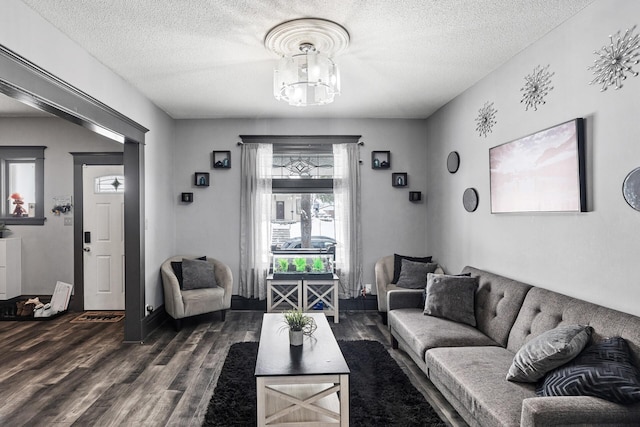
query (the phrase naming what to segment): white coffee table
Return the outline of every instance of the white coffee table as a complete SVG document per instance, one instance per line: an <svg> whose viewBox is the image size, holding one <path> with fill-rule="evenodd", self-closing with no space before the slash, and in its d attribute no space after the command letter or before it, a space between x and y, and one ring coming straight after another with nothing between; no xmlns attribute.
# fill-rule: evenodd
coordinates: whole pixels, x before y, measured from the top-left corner
<svg viewBox="0 0 640 427"><path fill-rule="evenodd" d="M298 347L289 346L288 330L284 326L284 317L282 313L269 313L264 314L255 372L257 389L257 426L271 426L302 425L309 422L316 426L349 426L349 369L332 332L326 317L323 313L308 313L316 320L317 328L312 337L305 336L303 345Z"/></svg>

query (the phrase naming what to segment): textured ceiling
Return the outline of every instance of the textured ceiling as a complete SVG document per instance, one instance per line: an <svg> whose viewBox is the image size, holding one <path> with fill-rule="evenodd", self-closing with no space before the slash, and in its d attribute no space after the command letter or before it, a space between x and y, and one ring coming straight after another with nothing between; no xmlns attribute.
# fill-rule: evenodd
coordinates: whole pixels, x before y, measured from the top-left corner
<svg viewBox="0 0 640 427"><path fill-rule="evenodd" d="M327 0L320 1L264 0L209 1L163 0L21 0L28 5L174 118L351 117L382 118L425 118L516 54L588 5L594 0ZM272 70L277 58L263 46L265 33L281 22L302 17L314 17L332 20L344 26L351 36L349 48L335 59L341 70L342 93L333 104L315 107L292 107L274 99L272 93Z"/></svg>

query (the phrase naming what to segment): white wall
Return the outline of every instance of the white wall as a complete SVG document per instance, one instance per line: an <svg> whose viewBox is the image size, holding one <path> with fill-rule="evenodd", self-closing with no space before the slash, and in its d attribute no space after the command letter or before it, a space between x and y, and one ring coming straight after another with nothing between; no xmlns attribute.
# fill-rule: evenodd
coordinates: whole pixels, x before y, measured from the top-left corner
<svg viewBox="0 0 640 427"><path fill-rule="evenodd" d="M228 263L234 273L236 290L240 259L239 237L240 233L240 158L239 135L347 135L361 135L365 145L361 147L362 169L362 222L364 255L364 283L374 283L374 263L378 258L395 252L419 255L425 254L426 244L423 237L426 232L426 204L408 202L408 190L425 192L427 186L425 162L427 151L424 141L425 123L420 120L220 120L177 120L174 156L174 202L177 206L176 253L213 256ZM232 150L232 166L231 170L211 169L211 154L212 150ZM391 170L371 170L371 154L372 150L391 150ZM391 172L408 172L410 186L402 188L392 188L391 183ZM195 171L211 173L211 187L194 187L193 176ZM178 203L180 192L194 192L194 202L190 204Z"/></svg>
<svg viewBox="0 0 640 427"><path fill-rule="evenodd" d="M466 264L640 316L640 284L635 269L640 257L640 213L630 208L622 197L621 186L626 174L640 165L640 96L640 77L630 77L619 92L611 89L601 94L598 87L587 85L594 77L588 68L596 57L592 52L609 43L608 35L639 23L640 2L624 0L602 0L596 2L514 58L431 116L427 121L428 159L427 248L443 263L446 270L457 273ZM489 148L558 124L576 117L586 117L587 175L590 212L577 214L490 214L488 155ZM555 74L552 78L554 88L538 111L526 111L520 102L524 77L532 72L536 65L548 65ZM478 110L487 101L495 101L497 124L487 138L478 136L475 129ZM476 212L468 213L462 207L462 193L466 187L475 187L479 193L480 204ZM461 164L458 174L450 175L446 169L446 157L451 150L460 152Z"/></svg>
<svg viewBox="0 0 640 427"><path fill-rule="evenodd" d="M44 211L46 219L44 226L10 225L11 233L6 237L18 237L22 239L22 294L26 296L31 295L52 295L57 280L74 284L73 243L73 226L64 226L64 217L72 218L75 211L57 216L51 212L54 196L73 195L73 157L69 152L122 151L123 146L62 119L53 118L0 118L0 145L46 145L44 168Z"/></svg>
<svg viewBox="0 0 640 427"><path fill-rule="evenodd" d="M147 228L145 242L146 283L145 287L146 303L158 307L163 301L159 270L160 264L174 253L175 215L172 188L171 164L172 144L174 139L173 120L123 80L25 5L17 0L3 0L0 16L0 43L58 77L92 96L151 130L146 134L145 159L145 199Z"/></svg>

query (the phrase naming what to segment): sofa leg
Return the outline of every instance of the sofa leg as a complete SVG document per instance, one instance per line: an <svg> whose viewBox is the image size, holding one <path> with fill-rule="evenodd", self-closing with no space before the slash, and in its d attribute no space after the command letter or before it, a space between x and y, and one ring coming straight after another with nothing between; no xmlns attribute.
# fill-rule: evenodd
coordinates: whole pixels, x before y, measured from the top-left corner
<svg viewBox="0 0 640 427"><path fill-rule="evenodd" d="M396 338L392 335L391 336L391 344L393 349L398 349L399 345L399 344Z"/></svg>
<svg viewBox="0 0 640 427"><path fill-rule="evenodd" d="M379 312L380 315L382 320L383 325L387 325L387 312Z"/></svg>
<svg viewBox="0 0 640 427"><path fill-rule="evenodd" d="M226 314L227 310L221 310L220 313L221 321L224 322L226 318Z"/></svg>
<svg viewBox="0 0 640 427"><path fill-rule="evenodd" d="M174 319L174 324L176 332L179 332L181 330L182 324L181 319Z"/></svg>

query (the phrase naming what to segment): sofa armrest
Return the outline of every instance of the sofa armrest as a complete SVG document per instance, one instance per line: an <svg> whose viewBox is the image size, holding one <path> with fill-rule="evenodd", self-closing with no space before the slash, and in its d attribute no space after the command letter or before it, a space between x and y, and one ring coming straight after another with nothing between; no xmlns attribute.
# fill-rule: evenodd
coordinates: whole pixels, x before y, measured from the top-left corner
<svg viewBox="0 0 640 427"><path fill-rule="evenodd" d="M423 290L419 289L410 289L404 290L392 290L387 293L387 300L388 310L390 311L394 309L409 308L423 308L422 298Z"/></svg>
<svg viewBox="0 0 640 427"><path fill-rule="evenodd" d="M521 427L572 425L597 426L612 425L637 425L640 421L640 404L630 405L620 405L593 397L585 396L573 396L569 397L539 397L524 399L522 406Z"/></svg>

